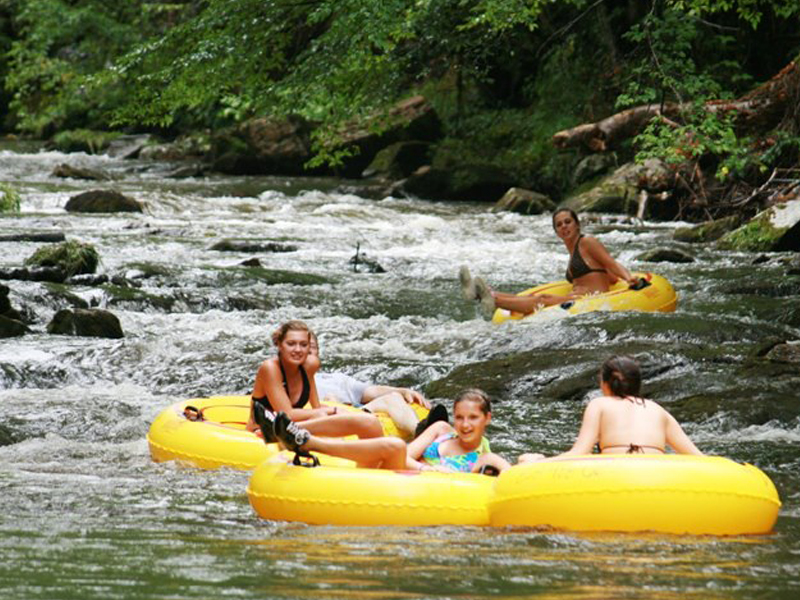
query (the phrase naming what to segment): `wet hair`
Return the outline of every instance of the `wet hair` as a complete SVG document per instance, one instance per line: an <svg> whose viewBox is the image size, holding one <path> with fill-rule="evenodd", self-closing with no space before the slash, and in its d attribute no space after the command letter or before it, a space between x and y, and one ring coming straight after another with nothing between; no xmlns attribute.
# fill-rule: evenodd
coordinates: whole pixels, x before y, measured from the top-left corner
<svg viewBox="0 0 800 600"><path fill-rule="evenodd" d="M304 331L308 333L310 342L311 331L308 326L303 322L298 320L291 320L284 323L273 332L272 337L272 341L276 347L280 345L290 331Z"/></svg>
<svg viewBox="0 0 800 600"><path fill-rule="evenodd" d="M558 215L564 212L568 212L575 222L579 229L580 227L580 222L578 217L574 210L570 208L566 207L560 207L555 210L552 215L552 225L555 231L556 228L555 223L557 215Z"/></svg>
<svg viewBox="0 0 800 600"><path fill-rule="evenodd" d="M637 397L640 395L641 383L641 371L639 365L636 360L629 356L623 355L617 355L609 358L602 364L600 372L601 381L607 383L612 391L616 396L624 398L630 396Z"/></svg>
<svg viewBox="0 0 800 600"><path fill-rule="evenodd" d="M454 400L453 409L462 401L470 401L478 403L482 412L488 415L491 411L491 401L487 394L482 390L475 388L470 388L461 391Z"/></svg>
<svg viewBox="0 0 800 600"><path fill-rule="evenodd" d="M318 337L314 331L309 329L309 348L313 345L315 345L317 350L317 354L319 354L320 345L319 343L319 339Z"/></svg>

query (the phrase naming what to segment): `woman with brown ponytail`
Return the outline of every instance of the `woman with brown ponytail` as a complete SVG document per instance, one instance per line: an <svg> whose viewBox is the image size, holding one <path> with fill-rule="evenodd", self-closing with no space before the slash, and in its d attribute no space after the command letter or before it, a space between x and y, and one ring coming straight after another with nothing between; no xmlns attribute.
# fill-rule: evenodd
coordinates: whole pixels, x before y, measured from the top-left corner
<svg viewBox="0 0 800 600"><path fill-rule="evenodd" d="M603 363L600 372L600 385L603 395L590 401L585 410L580 431L571 449L553 458L590 454L597 443L601 452L605 454L664 454L668 445L675 453L703 455L685 433L678 422L664 409L653 401L640 397L641 375L639 364L629 356L613 356ZM524 454L519 459L520 464L544 459L540 454Z"/></svg>

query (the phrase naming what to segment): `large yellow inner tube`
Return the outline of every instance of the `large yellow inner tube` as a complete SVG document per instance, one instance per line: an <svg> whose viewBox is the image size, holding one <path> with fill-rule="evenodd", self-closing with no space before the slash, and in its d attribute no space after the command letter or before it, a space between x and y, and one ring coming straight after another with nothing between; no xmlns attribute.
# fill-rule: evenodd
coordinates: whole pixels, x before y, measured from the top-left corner
<svg viewBox="0 0 800 600"><path fill-rule="evenodd" d="M278 452L277 444L265 444L259 436L245 430L250 408L250 396L217 396L216 397L190 399L173 404L160 413L151 425L147 437L152 459L157 462L176 460L206 469L213 469L225 466L245 470L252 470L259 464ZM381 422L385 435L404 437L386 413L375 413ZM202 420L190 420L184 414L188 406L196 408L202 415ZM422 419L427 413L427 409L413 403L412 407ZM360 410L348 405L324 402L347 411Z"/></svg>
<svg viewBox="0 0 800 600"><path fill-rule="evenodd" d="M353 468L345 466L348 462L319 455L323 466L308 468L287 464L286 454L263 463L253 473L246 491L251 504L261 518L317 524L350 525L393 525L410 526L433 525L489 525L488 509L496 478L476 474L427 472Z"/></svg>
<svg viewBox="0 0 800 600"><path fill-rule="evenodd" d="M428 525L432 524L518 526L578 531L653 532L678 534L721 535L766 534L774 527L780 506L777 490L767 476L754 466L739 464L725 458L676 455L593 455L515 466L495 478L478 475L407 472L346 468L353 463L320 455L322 467L308 468L287 464L291 455L284 453L261 464L251 477L247 492L252 506L262 518L320 524L353 525Z"/></svg>
<svg viewBox="0 0 800 600"><path fill-rule="evenodd" d="M632 310L658 312L672 312L676 309L678 297L669 281L664 277L651 273L634 273L633 275L645 281L641 289L632 289L627 282L619 281L612 286L608 292L583 296L563 304L545 307L529 314L519 313L497 308L492 319L492 323L500 323L510 320L532 319L537 320L547 320L595 311L619 311ZM518 296L527 296L538 294L566 295L572 292L573 285L566 281L558 281L537 286L519 293Z"/></svg>
<svg viewBox="0 0 800 600"><path fill-rule="evenodd" d="M680 534L711 534L718 535L763 534L773 530L781 503L774 485L764 473L752 465L742 464L720 457L676 455L591 455L516 466L506 471L499 477L490 508L491 524L495 526L514 525L584 531L611 531L624 532L651 531Z"/></svg>

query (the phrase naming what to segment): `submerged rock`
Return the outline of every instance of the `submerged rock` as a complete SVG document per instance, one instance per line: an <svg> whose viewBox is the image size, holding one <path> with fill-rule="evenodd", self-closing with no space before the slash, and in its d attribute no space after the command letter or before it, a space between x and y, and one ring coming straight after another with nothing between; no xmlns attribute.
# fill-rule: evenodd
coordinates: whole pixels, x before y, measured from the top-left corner
<svg viewBox="0 0 800 600"><path fill-rule="evenodd" d="M67 277L67 273L62 268L54 266L46 266L42 267L20 268L9 270L0 270L0 279L5 280L40 281L57 283L61 283L65 281Z"/></svg>
<svg viewBox="0 0 800 600"><path fill-rule="evenodd" d="M100 170L72 166L63 162L55 168L52 173L53 177L101 181L110 180L111 178L109 174Z"/></svg>
<svg viewBox="0 0 800 600"><path fill-rule="evenodd" d="M29 328L19 320L10 318L8 316L0 315L0 338L18 337L30 332Z"/></svg>
<svg viewBox="0 0 800 600"><path fill-rule="evenodd" d="M62 242L66 240L65 234L61 232L42 233L29 233L4 235L0 236L0 242L30 242L53 243Z"/></svg>
<svg viewBox="0 0 800 600"><path fill-rule="evenodd" d="M690 263L695 261L695 258L689 254L680 250L664 248L657 248L644 252L636 257L636 261L651 262Z"/></svg>
<svg viewBox="0 0 800 600"><path fill-rule="evenodd" d="M92 190L77 195L70 198L65 206L65 210L69 212L91 213L144 212L143 205L136 200L114 190Z"/></svg>
<svg viewBox="0 0 800 600"><path fill-rule="evenodd" d="M95 337L117 339L125 337L118 318L111 312L101 309L64 309L57 312L47 327L48 334L71 335L85 337Z"/></svg>
<svg viewBox="0 0 800 600"><path fill-rule="evenodd" d="M258 253L259 252L276 253L293 252L297 251L298 247L294 245L275 242L268 242L264 243L248 241L240 241L227 239L216 243L211 246L210 250L225 252Z"/></svg>

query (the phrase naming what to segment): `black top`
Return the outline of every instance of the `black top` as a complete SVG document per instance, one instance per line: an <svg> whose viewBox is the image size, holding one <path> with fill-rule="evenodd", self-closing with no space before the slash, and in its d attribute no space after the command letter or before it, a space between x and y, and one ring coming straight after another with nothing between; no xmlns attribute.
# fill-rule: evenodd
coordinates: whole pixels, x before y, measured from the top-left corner
<svg viewBox="0 0 800 600"><path fill-rule="evenodd" d="M302 379L302 391L296 403L291 406L294 408L302 408L308 403L310 396L310 386L308 377L303 366L301 364L299 368ZM270 411L275 412L267 396L265 396L258 398L252 396L252 400L260 404ZM288 397L289 391L285 370L279 358L279 366L281 371L283 381L283 385Z"/></svg>
<svg viewBox="0 0 800 600"><path fill-rule="evenodd" d="M606 269L596 269L590 268L582 257L579 250L580 241L584 236L580 235L577 240L573 251L571 255L566 273L566 277L569 282L572 283L574 279L582 277L592 272L600 272L607 273Z"/></svg>

